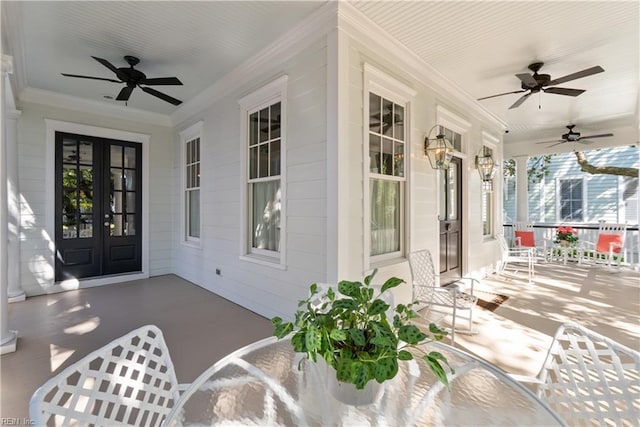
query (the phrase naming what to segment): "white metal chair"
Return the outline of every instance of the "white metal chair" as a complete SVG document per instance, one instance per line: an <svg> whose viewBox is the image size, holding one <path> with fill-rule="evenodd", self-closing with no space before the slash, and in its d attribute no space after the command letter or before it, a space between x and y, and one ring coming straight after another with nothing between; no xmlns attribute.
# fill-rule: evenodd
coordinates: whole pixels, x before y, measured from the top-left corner
<svg viewBox="0 0 640 427"><path fill-rule="evenodd" d="M452 309L451 341L451 345L455 345L455 327L457 312L461 310L470 312L468 317L469 323L467 333L473 333L472 328L472 317L473 311L478 299L474 294L474 284L478 280L471 278L461 278L454 283L442 287L438 286L438 276L435 272L433 261L429 250L422 250L409 254L409 263L412 276L413 301L429 306L443 307ZM468 293L461 291L460 286L464 281L470 282L470 288Z"/></svg>
<svg viewBox="0 0 640 427"><path fill-rule="evenodd" d="M502 274L509 263L518 263L526 265L528 279L528 283L532 283L533 278L535 273L534 268L535 256L535 252L534 248L509 248L509 247L503 235L496 235L500 243L502 251L502 257L498 271L498 274Z"/></svg>
<svg viewBox="0 0 640 427"><path fill-rule="evenodd" d="M91 353L67 368L41 386L33 395L30 401L29 411L32 422L37 426L48 425L82 425L111 426L120 425L153 426L160 425L178 399L180 386L177 381L172 362L161 331L155 326L148 325L137 329Z"/></svg>
<svg viewBox="0 0 640 427"><path fill-rule="evenodd" d="M572 323L565 323L558 328L542 368L538 375L534 378L515 376L513 377L524 382L531 382L537 385L536 395L547 402L550 407L570 425L619 425L638 426L640 422L640 353L586 328Z"/></svg>
<svg viewBox="0 0 640 427"><path fill-rule="evenodd" d="M580 254L579 262L582 263L585 258L589 258L596 262L603 259L610 268L613 260L617 260L618 268L620 267L622 258L627 224L614 224L601 221L599 226L597 242L582 241L579 252Z"/></svg>
<svg viewBox="0 0 640 427"><path fill-rule="evenodd" d="M514 233L514 247L518 249L527 249L532 248L534 251L534 255L540 255L547 261L549 254L549 249L552 247L551 242L544 238L536 239L533 224L529 222L514 222L512 226Z"/></svg>

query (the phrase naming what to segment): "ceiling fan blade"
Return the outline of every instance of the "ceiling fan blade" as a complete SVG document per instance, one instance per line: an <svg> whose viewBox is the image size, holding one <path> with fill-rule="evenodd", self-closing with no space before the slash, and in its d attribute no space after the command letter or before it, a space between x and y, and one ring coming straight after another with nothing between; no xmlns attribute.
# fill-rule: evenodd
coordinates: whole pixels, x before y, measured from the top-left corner
<svg viewBox="0 0 640 427"><path fill-rule="evenodd" d="M554 147L556 146L564 143L568 141L564 141L563 139L563 141L556 143L547 147L548 148Z"/></svg>
<svg viewBox="0 0 640 427"><path fill-rule="evenodd" d="M112 79L96 77L79 75L69 74L65 73L61 73L63 76L79 78L108 81L110 82L121 83L121 81Z"/></svg>
<svg viewBox="0 0 640 427"><path fill-rule="evenodd" d="M113 72L117 74L118 73L118 69L108 61L104 59L93 56L92 57L92 58L99 62L104 66L111 70Z"/></svg>
<svg viewBox="0 0 640 427"><path fill-rule="evenodd" d="M589 139L605 137L611 137L615 135L611 133L607 133L605 134L601 134L585 136L580 138L581 139Z"/></svg>
<svg viewBox="0 0 640 427"><path fill-rule="evenodd" d="M534 87L538 85L538 83L534 77L530 74L526 73L521 73L523 74L516 74L515 76L519 78L525 85L530 87Z"/></svg>
<svg viewBox="0 0 640 427"><path fill-rule="evenodd" d="M549 93L570 96L577 96L585 92L585 90L566 88L562 88L552 87L550 88L545 88L541 89L546 93Z"/></svg>
<svg viewBox="0 0 640 427"><path fill-rule="evenodd" d="M139 82L140 84L151 85L183 85L183 83L176 77L164 77L162 78L148 78L144 79Z"/></svg>
<svg viewBox="0 0 640 427"><path fill-rule="evenodd" d="M116 98L117 101L126 101L129 99L134 87L125 86L120 92Z"/></svg>
<svg viewBox="0 0 640 427"><path fill-rule="evenodd" d="M575 142L581 143L587 145L593 144L594 142L595 141L586 140L582 138L581 138Z"/></svg>
<svg viewBox="0 0 640 427"><path fill-rule="evenodd" d="M552 80L546 85L551 86L574 80L585 77L602 72L605 72L603 68L599 66L595 66L590 68L574 73Z"/></svg>
<svg viewBox="0 0 640 427"><path fill-rule="evenodd" d="M532 95L533 92L528 92L530 93L526 94L520 98L513 104L509 107L509 109L513 109L519 107L528 97Z"/></svg>
<svg viewBox="0 0 640 427"><path fill-rule="evenodd" d="M562 143L566 141L561 139L559 140L553 140L547 141L537 142L534 144L540 144L557 143Z"/></svg>
<svg viewBox="0 0 640 427"><path fill-rule="evenodd" d="M513 91L499 94L485 97L477 99L478 101L481 100L497 97L505 95L519 93L526 92L526 90L520 90L516 91Z"/></svg>
<svg viewBox="0 0 640 427"><path fill-rule="evenodd" d="M159 98L174 105L179 105L183 102L179 100L172 97L168 95L151 88L139 86L143 91Z"/></svg>

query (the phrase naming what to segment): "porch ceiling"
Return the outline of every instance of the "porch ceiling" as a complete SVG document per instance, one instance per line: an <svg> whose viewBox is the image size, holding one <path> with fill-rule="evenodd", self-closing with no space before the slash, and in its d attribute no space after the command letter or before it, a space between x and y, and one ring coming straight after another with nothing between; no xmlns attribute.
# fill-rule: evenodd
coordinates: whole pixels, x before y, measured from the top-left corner
<svg viewBox="0 0 640 427"><path fill-rule="evenodd" d="M534 95L517 109L507 109L521 94L515 94L479 101L480 105L507 123L510 132L505 137L506 142L560 137L568 123L576 123L582 133L601 132L620 127L631 128L635 132L628 144L637 143L639 84L639 3L635 1L467 2L380 2L360 1L349 4L407 47L473 98L518 90L521 84L514 74L528 72L527 65L539 61L545 62L542 72L556 78L597 65L602 66L606 72L558 85L562 87L586 89L585 93L575 98L550 94ZM119 93L120 85L108 82L62 77L60 72L111 78L111 73L89 56L104 57L119 67L125 65L123 56L129 54L142 58L138 68L151 77L178 76L186 85L161 87L163 92L187 102L325 4L325 1L279 2L248 1L192 2L14 2L2 1L2 52L14 55L18 91L30 87L105 103L118 103L102 97ZM136 89L129 103L129 107L169 115L177 108Z"/></svg>

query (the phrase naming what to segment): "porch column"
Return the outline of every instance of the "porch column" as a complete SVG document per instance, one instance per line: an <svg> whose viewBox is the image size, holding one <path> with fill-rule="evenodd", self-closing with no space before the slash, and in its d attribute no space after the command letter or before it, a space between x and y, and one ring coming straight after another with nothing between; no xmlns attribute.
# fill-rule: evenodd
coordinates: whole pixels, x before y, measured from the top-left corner
<svg viewBox="0 0 640 427"><path fill-rule="evenodd" d="M5 104L4 120L5 119L3 126L6 140L7 199L8 201L8 246L7 250L8 258L8 299L10 303L17 302L25 300L25 293L21 286L20 237L20 194L18 188L18 160L17 121L21 112L11 108Z"/></svg>
<svg viewBox="0 0 640 427"><path fill-rule="evenodd" d="M514 157L516 164L516 221L521 222L526 222L529 220L528 209L528 179L527 168L528 156L518 156Z"/></svg>
<svg viewBox="0 0 640 427"><path fill-rule="evenodd" d="M0 90L0 117L1 121L0 156L0 354L10 353L16 351L17 332L8 330L8 255L8 202L7 167L8 165L7 152L6 117L7 111L7 96L11 94L10 85L8 76L12 71L12 58L3 54L2 59Z"/></svg>

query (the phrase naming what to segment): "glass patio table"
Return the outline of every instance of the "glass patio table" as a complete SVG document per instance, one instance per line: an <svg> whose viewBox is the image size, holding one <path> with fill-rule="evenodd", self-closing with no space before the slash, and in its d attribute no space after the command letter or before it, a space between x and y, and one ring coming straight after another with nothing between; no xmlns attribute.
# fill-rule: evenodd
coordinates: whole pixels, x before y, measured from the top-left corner
<svg viewBox="0 0 640 427"><path fill-rule="evenodd" d="M427 349L441 351L456 371L450 378L450 390L441 384L421 360L400 363L400 370L395 379L383 383L383 390L375 403L363 406L346 405L334 399L328 392L326 374L319 365L302 359L300 354L294 353L289 339L277 340L271 337L247 346L227 356L212 366L197 378L183 394L166 419L165 425L172 426L242 425L267 426L357 426L380 425L403 426L498 425L511 426L520 425L545 426L564 425L560 418L544 403L526 388L497 368L471 355L441 343L429 343Z"/></svg>

